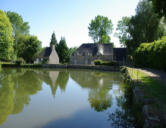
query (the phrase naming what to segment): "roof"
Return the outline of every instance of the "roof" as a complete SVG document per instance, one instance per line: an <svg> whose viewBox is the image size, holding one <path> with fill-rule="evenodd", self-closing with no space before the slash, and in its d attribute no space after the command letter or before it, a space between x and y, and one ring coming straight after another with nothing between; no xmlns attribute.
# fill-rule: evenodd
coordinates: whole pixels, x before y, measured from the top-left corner
<svg viewBox="0 0 166 128"><path fill-rule="evenodd" d="M87 44L82 44L77 50L75 53L72 54L78 54L82 55L83 54L87 54L87 53L93 56L97 55L98 54L108 55L112 54L113 49L112 51L113 45L111 43L107 44L92 43L85 43Z"/></svg>
<svg viewBox="0 0 166 128"><path fill-rule="evenodd" d="M51 48L49 47L44 48L40 53L39 53L37 57L42 58L46 58L50 56L51 52Z"/></svg>

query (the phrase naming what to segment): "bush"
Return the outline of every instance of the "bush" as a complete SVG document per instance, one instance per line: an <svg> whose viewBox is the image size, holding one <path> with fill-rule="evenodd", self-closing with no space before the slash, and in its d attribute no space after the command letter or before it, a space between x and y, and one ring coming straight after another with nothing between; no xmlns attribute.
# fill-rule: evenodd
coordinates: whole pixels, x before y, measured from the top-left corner
<svg viewBox="0 0 166 128"><path fill-rule="evenodd" d="M143 43L138 47L134 53L134 59L133 57L135 65L146 67L158 69L166 71L166 36L164 37L161 38L163 39L156 41L155 41L151 43Z"/></svg>
<svg viewBox="0 0 166 128"><path fill-rule="evenodd" d="M94 64L96 65L100 65L113 66L119 66L119 63L114 61L106 61L98 60L94 60Z"/></svg>
<svg viewBox="0 0 166 128"><path fill-rule="evenodd" d="M25 62L23 58L18 58L16 62L17 65L21 65L26 63Z"/></svg>
<svg viewBox="0 0 166 128"><path fill-rule="evenodd" d="M48 64L48 62L49 60L45 58L44 58L42 62L42 64Z"/></svg>

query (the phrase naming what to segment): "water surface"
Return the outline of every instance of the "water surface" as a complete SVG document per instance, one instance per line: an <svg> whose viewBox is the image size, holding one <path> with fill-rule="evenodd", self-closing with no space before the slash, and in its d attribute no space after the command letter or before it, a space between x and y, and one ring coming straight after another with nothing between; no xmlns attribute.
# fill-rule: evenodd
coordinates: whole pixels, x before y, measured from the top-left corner
<svg viewBox="0 0 166 128"><path fill-rule="evenodd" d="M114 72L105 72L82 70L71 70L37 69L19 69L5 68L0 71L0 128L102 128L129 127L133 127L132 123L127 119L131 118L128 114L126 115L127 111L125 107L125 101L123 83L120 76L120 73Z"/></svg>

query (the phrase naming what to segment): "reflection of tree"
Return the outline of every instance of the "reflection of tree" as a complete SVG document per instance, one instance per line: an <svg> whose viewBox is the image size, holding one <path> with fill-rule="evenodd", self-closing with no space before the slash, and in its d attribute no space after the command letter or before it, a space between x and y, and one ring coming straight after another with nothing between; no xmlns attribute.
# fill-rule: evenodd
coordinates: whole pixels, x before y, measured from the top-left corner
<svg viewBox="0 0 166 128"><path fill-rule="evenodd" d="M99 111L97 112L103 111L110 107L111 107L112 101L112 97L108 92L110 91L107 89L101 88L103 89L91 89L89 93L89 99L88 99L90 103L92 108L93 108L97 111Z"/></svg>
<svg viewBox="0 0 166 128"><path fill-rule="evenodd" d="M0 124L1 124L7 119L8 115L13 114L15 114L21 112L23 109L25 104L29 104L30 99L30 95L35 94L41 89L41 82L35 75L33 71L25 70L7 69L3 69L0 74Z"/></svg>
<svg viewBox="0 0 166 128"><path fill-rule="evenodd" d="M58 87L59 86L61 90L65 90L69 77L69 72L65 71L59 71L61 72L57 71L52 71L46 70L43 72L38 72L37 74L39 78L50 86L52 93L53 97L54 95L55 97L56 91Z"/></svg>
<svg viewBox="0 0 166 128"><path fill-rule="evenodd" d="M37 78L35 73L32 71L26 71L23 75L19 76L12 81L15 81L15 87L14 85L15 92L14 107L13 114L15 114L21 112L24 107L24 105L30 104L29 103L30 99L29 96L37 93L37 91L41 90L41 81Z"/></svg>
<svg viewBox="0 0 166 128"><path fill-rule="evenodd" d="M10 113L11 115L11 113L13 109L13 102L14 102L13 100L14 96L13 87L14 83L13 85L13 81L11 81L11 77L10 76L6 76L3 80L4 81L0 80L0 124L2 124L7 118ZM6 84L7 83L9 84Z"/></svg>
<svg viewBox="0 0 166 128"><path fill-rule="evenodd" d="M108 120L112 122L111 125L112 126L115 128L120 128L118 127L127 128L134 128L134 124L133 121L134 121L133 117L129 116L125 111L116 109L116 111L115 112L110 114L109 117L109 119Z"/></svg>
<svg viewBox="0 0 166 128"><path fill-rule="evenodd" d="M69 79L69 72L65 71L61 71L59 74L57 81L57 83L55 84L59 85L60 89L65 91L67 83Z"/></svg>
<svg viewBox="0 0 166 128"><path fill-rule="evenodd" d="M103 111L111 107L112 103L112 97L110 93L109 95L109 91L112 87L113 83L119 83L120 76L119 73L113 72L112 73L108 72L101 72L95 71L97 72L87 71L71 71L70 74L71 78L75 81L83 88L88 88L90 89L89 96L89 103L90 103L92 108L94 108L97 112Z"/></svg>
<svg viewBox="0 0 166 128"><path fill-rule="evenodd" d="M129 92L124 93L124 92L128 90L124 88L127 86L123 83L120 83L119 88L119 92L121 89L123 93L119 93L120 94L122 94L117 96L116 95L117 106L119 106L119 108L114 111L115 112L109 114L109 119L107 120L111 121L111 126L115 127L116 128L122 127L127 128L134 128L135 126L135 119L132 113L132 111L133 111L131 106L131 102L128 96L129 94ZM134 111L136 111L135 109ZM141 125L140 127L142 127Z"/></svg>

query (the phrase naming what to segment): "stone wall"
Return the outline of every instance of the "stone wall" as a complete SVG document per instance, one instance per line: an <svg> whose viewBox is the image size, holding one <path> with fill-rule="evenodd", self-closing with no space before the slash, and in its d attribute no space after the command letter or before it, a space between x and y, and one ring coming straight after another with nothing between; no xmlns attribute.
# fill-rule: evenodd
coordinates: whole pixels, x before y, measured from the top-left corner
<svg viewBox="0 0 166 128"><path fill-rule="evenodd" d="M97 56L85 55L86 56L78 55L73 55L75 56L71 56L70 61L71 64L82 64L93 65L94 64L94 60L101 59L99 60L108 61L112 61L113 59L113 55L101 55Z"/></svg>

